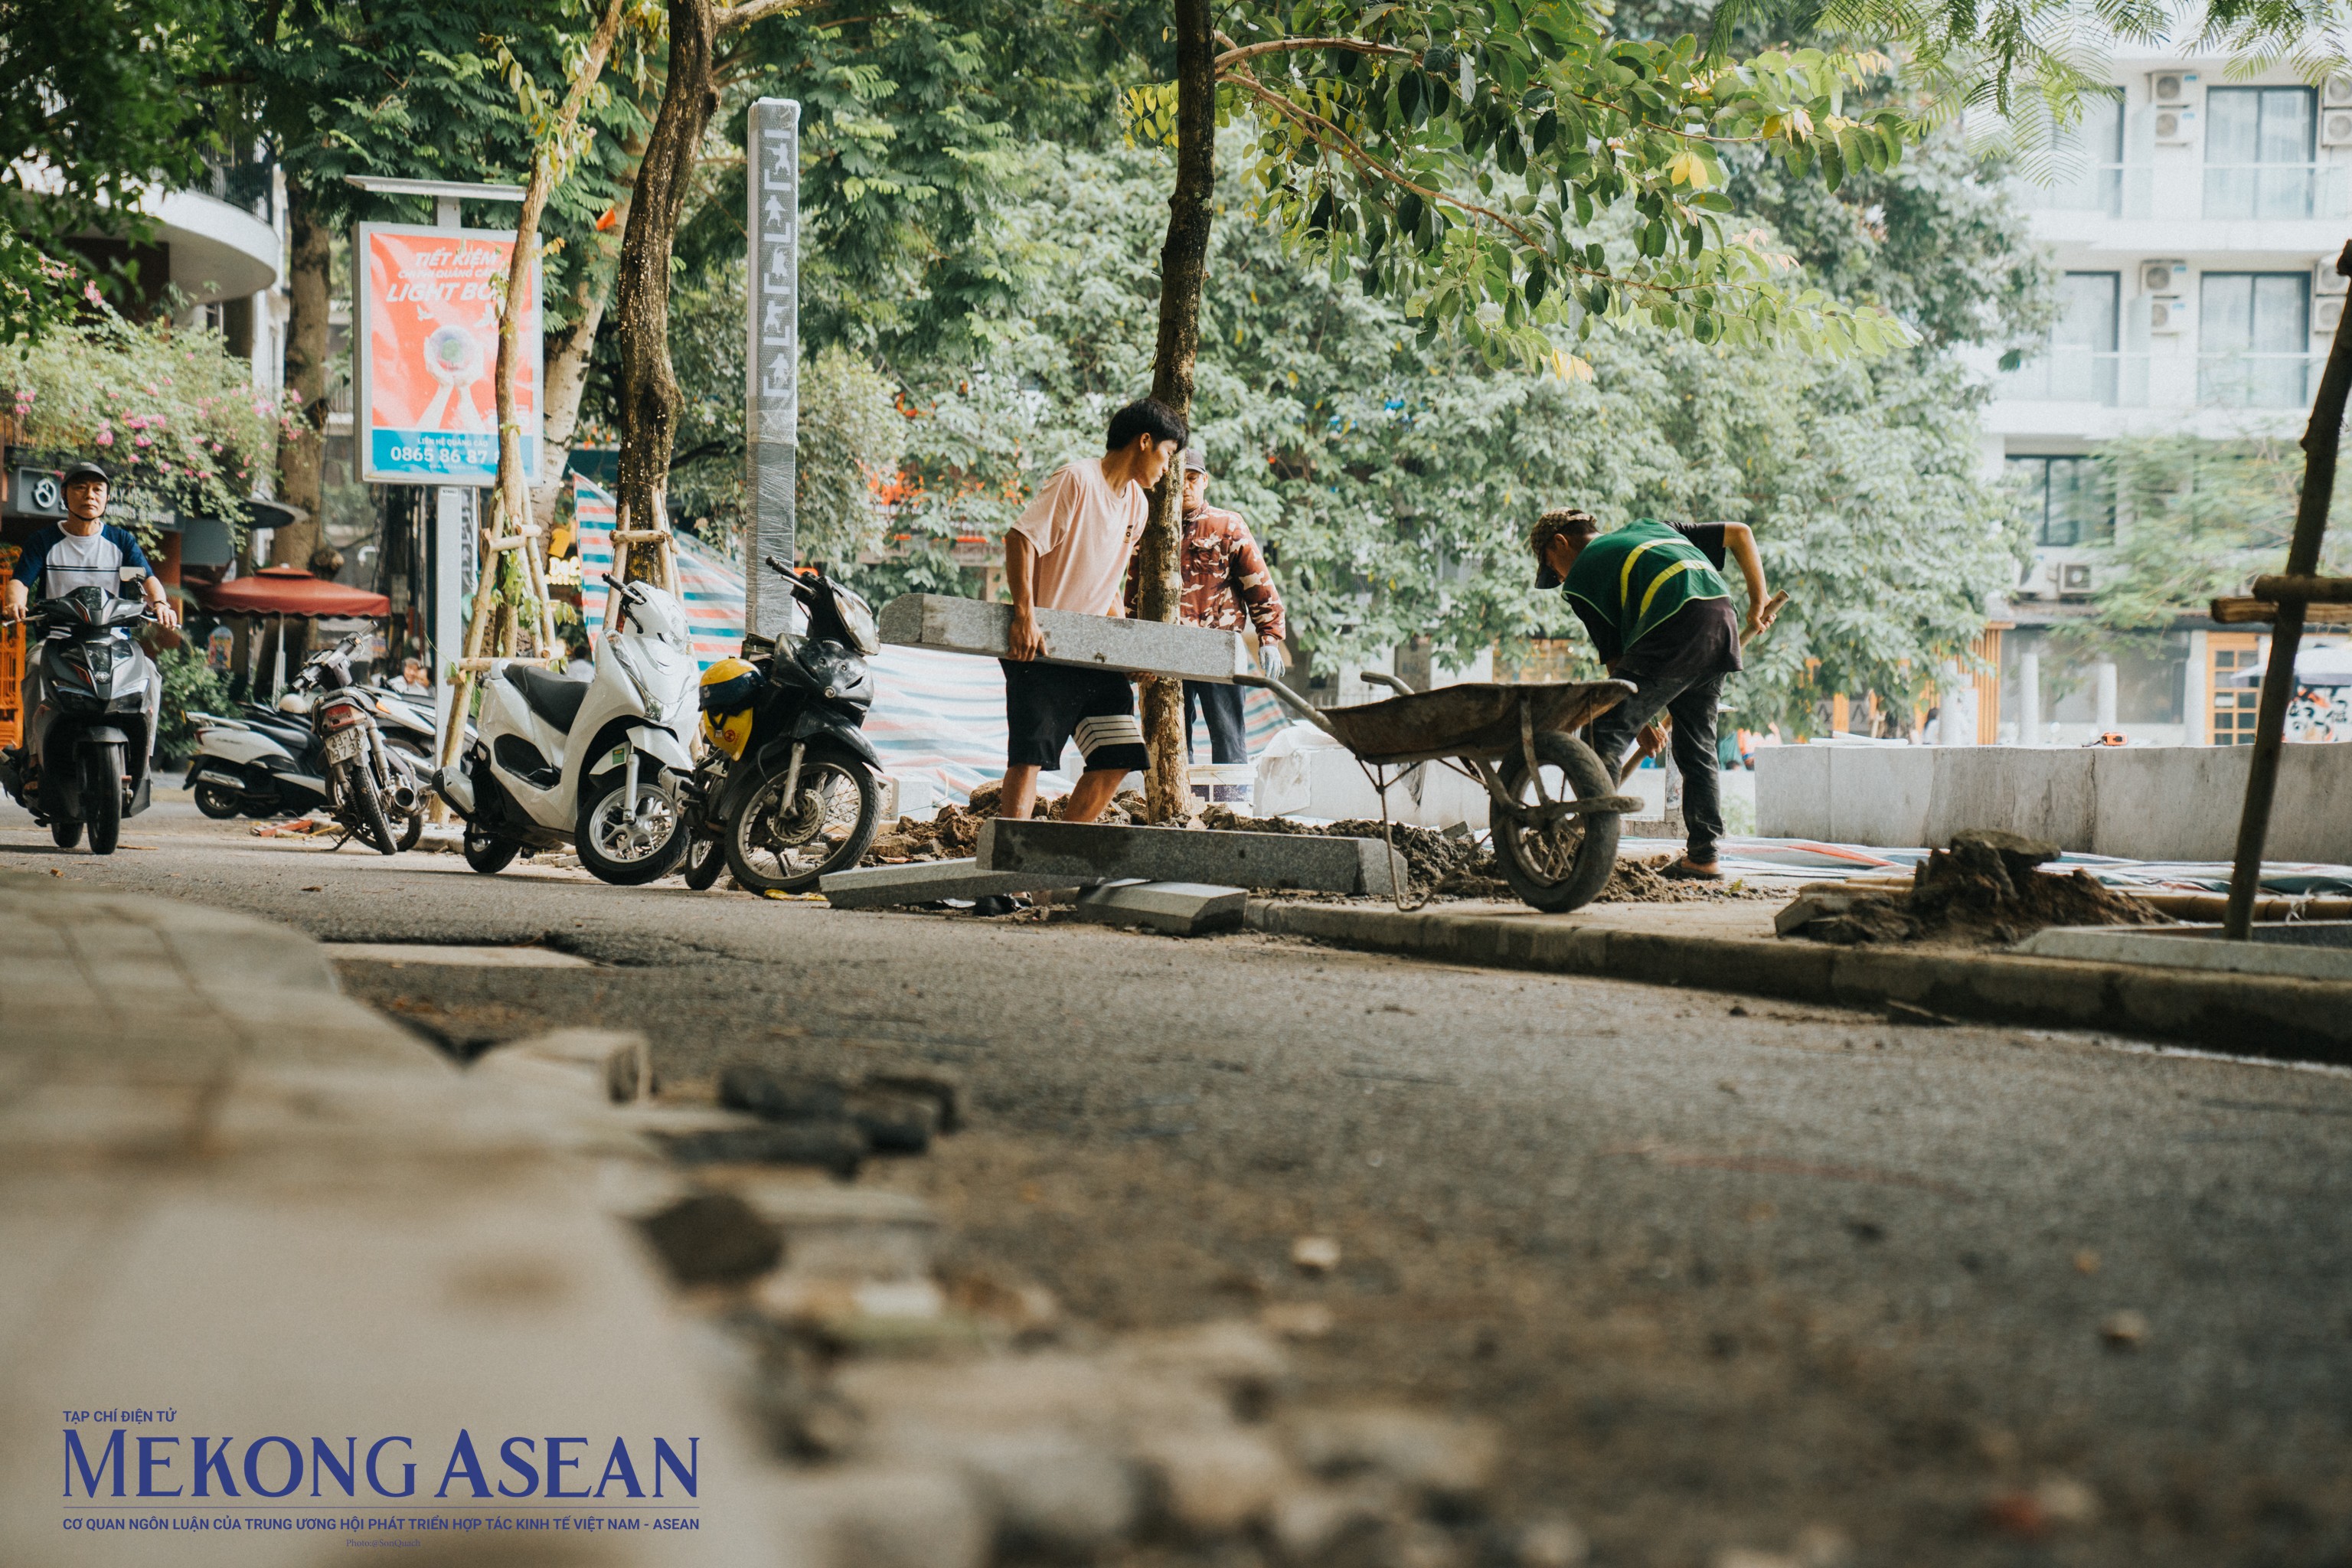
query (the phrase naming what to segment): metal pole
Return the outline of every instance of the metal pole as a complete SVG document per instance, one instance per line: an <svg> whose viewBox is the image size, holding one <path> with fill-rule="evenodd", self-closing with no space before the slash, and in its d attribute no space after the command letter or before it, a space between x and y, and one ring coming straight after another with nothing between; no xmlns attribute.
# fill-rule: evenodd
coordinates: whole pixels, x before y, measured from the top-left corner
<svg viewBox="0 0 2352 1568"><path fill-rule="evenodd" d="M2252 915L2283 748L2285 712L2294 692L2295 658L2305 614L2305 599L2281 599L2257 711L2256 729L2223 928L2225 940L2250 941ZM2352 331L2339 319L2302 444L2306 455L2306 466L2286 568L2289 577L2315 574L2327 522L2347 393L2352 393ZM2352 278L2352 244L2346 245L2336 263L2337 274Z"/></svg>
<svg viewBox="0 0 2352 1568"><path fill-rule="evenodd" d="M751 105L747 127L747 490L750 506L743 552L746 595L746 634L772 641L793 628L795 598L762 564L770 556L788 563L795 560L798 385L797 225L799 103L764 98Z"/></svg>

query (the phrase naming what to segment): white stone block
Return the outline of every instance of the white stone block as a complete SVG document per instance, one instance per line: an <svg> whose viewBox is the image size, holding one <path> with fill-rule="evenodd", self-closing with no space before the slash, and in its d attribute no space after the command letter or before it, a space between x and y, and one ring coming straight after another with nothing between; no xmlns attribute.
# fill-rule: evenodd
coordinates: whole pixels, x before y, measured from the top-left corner
<svg viewBox="0 0 2352 1568"><path fill-rule="evenodd" d="M1255 673L1256 665L1244 638L1235 631L1039 609L1036 622L1047 646L1043 662L1175 676L1192 680L1229 684L1236 675ZM1012 616L1011 605L941 595L905 595L890 602L878 619L884 642L997 658L1007 656Z"/></svg>

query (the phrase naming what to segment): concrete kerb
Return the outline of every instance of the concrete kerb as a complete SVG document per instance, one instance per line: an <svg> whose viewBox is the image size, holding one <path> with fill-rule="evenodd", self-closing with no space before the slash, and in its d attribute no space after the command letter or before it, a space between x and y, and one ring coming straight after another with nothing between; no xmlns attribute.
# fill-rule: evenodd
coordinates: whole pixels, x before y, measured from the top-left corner
<svg viewBox="0 0 2352 1568"><path fill-rule="evenodd" d="M2352 1065L2352 984L2280 977L1973 952L1915 951L1608 930L1529 916L1414 912L1357 906L1252 900L1245 914L1249 929L1352 947L1503 968L1521 968L1864 1008L1900 1003L1942 1016L1988 1023L2106 1030L2263 1058Z"/></svg>

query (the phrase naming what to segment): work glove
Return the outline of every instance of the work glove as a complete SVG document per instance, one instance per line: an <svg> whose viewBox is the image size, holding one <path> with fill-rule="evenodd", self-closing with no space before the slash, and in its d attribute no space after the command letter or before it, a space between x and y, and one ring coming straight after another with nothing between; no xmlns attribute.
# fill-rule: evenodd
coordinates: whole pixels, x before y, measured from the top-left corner
<svg viewBox="0 0 2352 1568"><path fill-rule="evenodd" d="M1281 679L1287 672L1287 660L1281 643L1271 639L1260 642L1258 655L1262 669L1269 679Z"/></svg>

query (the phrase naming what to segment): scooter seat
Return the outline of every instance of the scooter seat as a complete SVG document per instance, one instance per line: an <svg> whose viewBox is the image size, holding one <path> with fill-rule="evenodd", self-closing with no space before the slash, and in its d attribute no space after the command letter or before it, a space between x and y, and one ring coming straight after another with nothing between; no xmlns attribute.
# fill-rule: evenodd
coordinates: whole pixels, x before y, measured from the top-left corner
<svg viewBox="0 0 2352 1568"><path fill-rule="evenodd" d="M529 709L557 729L569 732L590 689L590 681L549 673L520 664L509 664L502 671L503 678L520 692Z"/></svg>

